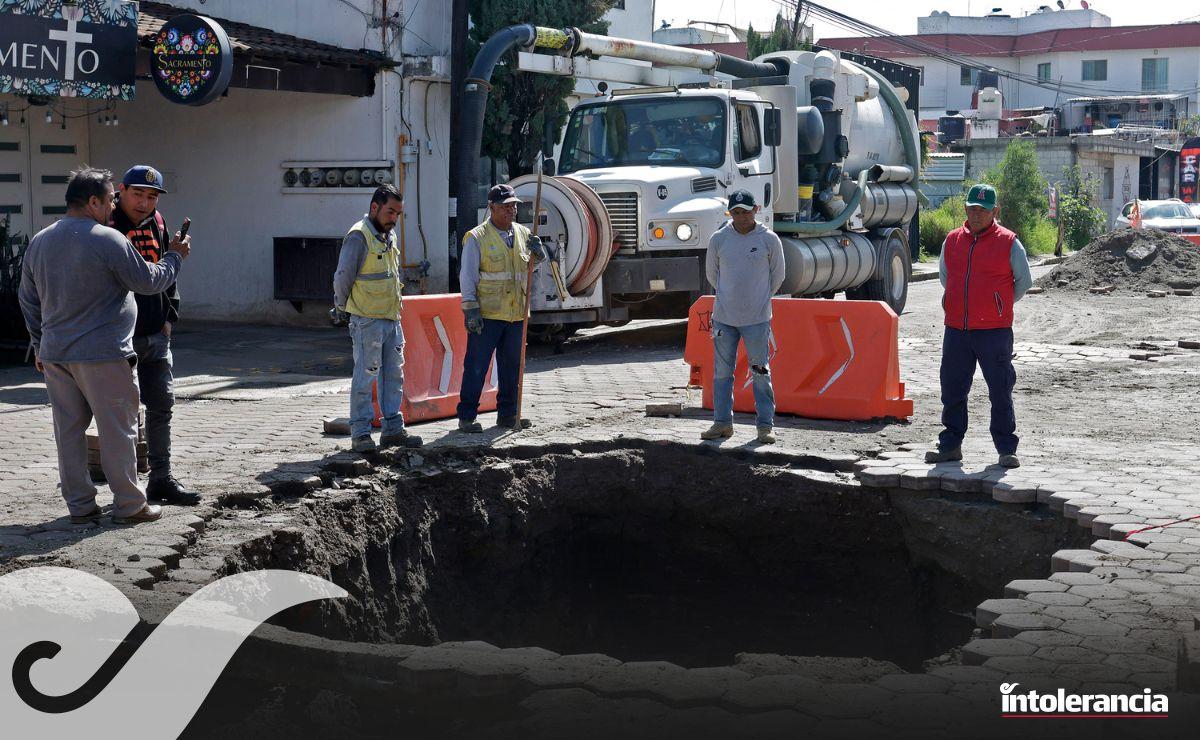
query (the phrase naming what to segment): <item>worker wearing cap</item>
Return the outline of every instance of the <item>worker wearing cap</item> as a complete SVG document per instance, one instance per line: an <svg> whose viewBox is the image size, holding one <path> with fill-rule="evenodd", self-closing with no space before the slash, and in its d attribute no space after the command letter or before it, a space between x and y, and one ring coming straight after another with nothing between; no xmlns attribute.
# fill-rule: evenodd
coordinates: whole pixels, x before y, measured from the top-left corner
<svg viewBox="0 0 1200 740"><path fill-rule="evenodd" d="M786 273L781 238L755 220L759 209L750 191L738 190L730 195L727 205L732 219L712 236L707 250L706 271L708 281L716 292L711 324L715 358L713 388L714 424L700 436L706 440L726 438L733 436L734 372L739 342L744 343L749 362L757 420L757 440L764 444L775 444L773 429L775 402L769 370L772 308L771 301L783 283Z"/></svg>
<svg viewBox="0 0 1200 740"><path fill-rule="evenodd" d="M996 189L983 183L971 187L966 201L966 224L948 234L941 250L940 267L945 324L940 376L943 426L936 449L926 453L926 463L962 460L961 445L968 427L968 398L977 364L988 387L991 410L990 432L1002 467L1018 468L1016 422L1012 394L1016 377L1012 361L1014 305L1033 284L1025 249L1012 231L1000 226L996 219L999 214Z"/></svg>
<svg viewBox="0 0 1200 740"><path fill-rule="evenodd" d="M171 334L180 317L180 296L176 285L173 281L165 291L155 294L136 294L137 316L133 338L133 348L137 358L136 370L141 402L146 408L146 438L150 471L146 492L148 500L181 505L194 505L200 502L200 495L182 485L173 474L171 464L171 425L173 413L173 359L171 349ZM127 171L118 187L117 203L113 213L111 226L122 233L147 262L155 264L161 261L170 244L170 237L163 217L157 208L160 195L167 193L162 173L154 167L138 164Z"/></svg>
<svg viewBox="0 0 1200 740"><path fill-rule="evenodd" d="M545 245L524 226L515 222L518 204L522 202L511 186L501 184L491 188L488 194L488 218L465 235L460 260L460 287L465 324L468 336L457 416L460 431L479 434L483 428L476 420L484 380L495 356L498 377L497 426L515 429L528 428L531 422L517 417L517 397L524 324L528 316L528 275L532 264L552 257Z"/></svg>

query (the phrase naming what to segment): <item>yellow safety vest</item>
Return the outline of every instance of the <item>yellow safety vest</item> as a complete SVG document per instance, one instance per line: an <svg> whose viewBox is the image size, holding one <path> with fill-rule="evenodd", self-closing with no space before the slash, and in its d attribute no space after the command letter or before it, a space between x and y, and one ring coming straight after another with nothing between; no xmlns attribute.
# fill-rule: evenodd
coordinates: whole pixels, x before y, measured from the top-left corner
<svg viewBox="0 0 1200 740"><path fill-rule="evenodd" d="M346 305L346 312L363 317L394 320L399 318L402 303L401 292L404 286L400 279L400 266L394 231L388 234L386 242L380 239L366 217L365 218L350 229L347 235L357 232L364 237L367 248L363 261Z"/></svg>
<svg viewBox="0 0 1200 740"><path fill-rule="evenodd" d="M509 248L490 219L468 232L468 236L474 236L480 248L480 269L477 296L483 318L513 322L524 320L527 316L526 307L526 296L530 255L527 245L530 231L521 224L513 223L513 247Z"/></svg>

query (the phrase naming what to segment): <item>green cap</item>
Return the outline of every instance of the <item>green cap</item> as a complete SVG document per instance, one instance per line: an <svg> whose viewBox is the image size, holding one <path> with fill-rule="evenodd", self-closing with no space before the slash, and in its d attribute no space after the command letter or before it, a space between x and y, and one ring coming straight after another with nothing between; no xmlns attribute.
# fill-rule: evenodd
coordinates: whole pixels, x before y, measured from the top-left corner
<svg viewBox="0 0 1200 740"><path fill-rule="evenodd" d="M991 210L996 207L997 199L997 195L996 191L992 186L985 184L977 184L970 189L966 201L966 206L978 206Z"/></svg>

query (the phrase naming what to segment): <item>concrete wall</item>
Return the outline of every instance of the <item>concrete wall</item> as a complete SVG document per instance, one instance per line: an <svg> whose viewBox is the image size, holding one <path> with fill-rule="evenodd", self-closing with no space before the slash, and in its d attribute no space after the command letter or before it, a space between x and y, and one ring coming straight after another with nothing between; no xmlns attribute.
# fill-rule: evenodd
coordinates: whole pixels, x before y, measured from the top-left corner
<svg viewBox="0 0 1200 740"><path fill-rule="evenodd" d="M918 18L918 34L1000 35L1017 35L1035 33L1049 30L1062 29L1111 26L1111 19L1098 11L1090 9L1072 9L1008 18L969 16L954 16L944 12L935 12L928 16Z"/></svg>

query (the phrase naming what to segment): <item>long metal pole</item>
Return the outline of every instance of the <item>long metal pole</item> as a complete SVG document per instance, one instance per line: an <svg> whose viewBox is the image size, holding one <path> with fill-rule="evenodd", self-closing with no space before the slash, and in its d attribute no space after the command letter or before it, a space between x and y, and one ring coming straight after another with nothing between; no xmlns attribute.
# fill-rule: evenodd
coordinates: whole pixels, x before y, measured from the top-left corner
<svg viewBox="0 0 1200 740"><path fill-rule="evenodd" d="M534 262L530 253L527 272L519 372L516 421L515 429L520 429L522 425L523 391L525 374L527 339L530 315L532 284ZM537 181L533 211L533 218L532 235L536 237L539 229L543 179L541 155L537 163Z"/></svg>

